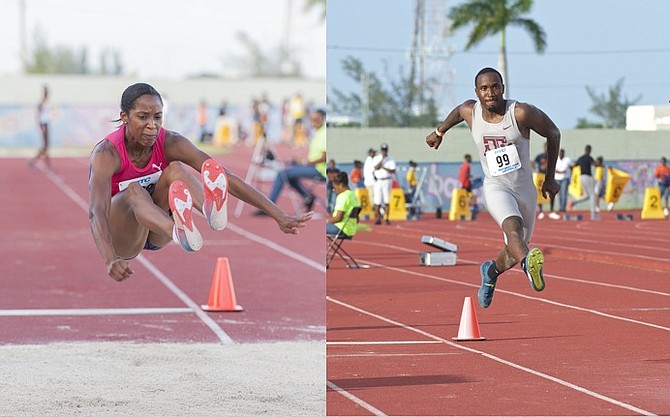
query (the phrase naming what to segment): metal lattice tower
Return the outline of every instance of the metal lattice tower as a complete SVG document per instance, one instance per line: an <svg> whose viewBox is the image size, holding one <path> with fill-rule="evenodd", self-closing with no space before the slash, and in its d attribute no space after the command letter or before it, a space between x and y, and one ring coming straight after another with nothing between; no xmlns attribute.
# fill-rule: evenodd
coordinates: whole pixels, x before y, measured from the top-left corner
<svg viewBox="0 0 670 417"><path fill-rule="evenodd" d="M455 100L452 87L455 74L450 65L450 60L456 48L449 41L451 34L449 30L450 22L447 17L449 9L447 0L416 0L415 14L415 38L413 44L413 65L417 70L417 83L423 90L423 97L428 98L433 97L440 110L455 106Z"/></svg>

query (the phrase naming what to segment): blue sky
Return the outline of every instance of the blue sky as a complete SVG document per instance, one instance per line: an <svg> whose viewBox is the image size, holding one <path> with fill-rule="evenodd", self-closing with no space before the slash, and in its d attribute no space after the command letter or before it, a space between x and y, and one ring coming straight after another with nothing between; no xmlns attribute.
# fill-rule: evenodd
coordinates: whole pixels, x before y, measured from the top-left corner
<svg viewBox="0 0 670 417"><path fill-rule="evenodd" d="M641 96L640 105L667 105L670 94L667 75L670 64L669 24L670 0L536 0L528 17L536 21L547 33L547 49L543 55L535 55L529 35L520 29L508 28L507 41L510 98L530 103L545 111L563 130L573 128L580 116L595 121L597 117L588 111L593 104L584 87L588 86L600 93L606 93L620 78L624 78L623 93L631 100ZM407 51L411 48L414 17L414 0L329 0L327 11L327 90L359 91L360 87L341 71L341 60L350 55L362 60L365 67L381 76L396 79L401 67L408 73L410 65ZM450 59L426 59L424 69L451 79L448 87L438 93L443 117L454 106L474 96L473 76L484 66L497 66L500 37L490 38L467 52L463 51L470 28L463 28L444 40L430 34L426 38L438 56L449 48L455 50ZM438 16L464 1L443 0L429 0L428 8L436 13L427 20L430 28L438 28L445 23Z"/></svg>

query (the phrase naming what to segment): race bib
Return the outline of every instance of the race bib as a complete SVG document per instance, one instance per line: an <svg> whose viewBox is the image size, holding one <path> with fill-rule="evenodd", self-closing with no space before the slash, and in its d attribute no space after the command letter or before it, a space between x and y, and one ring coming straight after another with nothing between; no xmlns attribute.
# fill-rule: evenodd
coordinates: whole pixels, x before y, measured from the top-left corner
<svg viewBox="0 0 670 417"><path fill-rule="evenodd" d="M520 169L522 165L516 147L512 145L489 150L486 154L486 159L490 174L494 177L507 174L508 173Z"/></svg>
<svg viewBox="0 0 670 417"><path fill-rule="evenodd" d="M125 190L130 184L134 182L138 182L144 189L151 185L157 183L163 171L159 171L142 177L141 177L123 181L119 183L119 191Z"/></svg>

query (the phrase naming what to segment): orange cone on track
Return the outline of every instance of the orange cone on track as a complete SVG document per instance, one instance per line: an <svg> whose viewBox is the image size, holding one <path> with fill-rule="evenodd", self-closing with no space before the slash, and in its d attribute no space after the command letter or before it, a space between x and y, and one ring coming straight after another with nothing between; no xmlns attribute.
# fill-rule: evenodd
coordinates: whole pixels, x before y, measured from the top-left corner
<svg viewBox="0 0 670 417"><path fill-rule="evenodd" d="M213 277L208 303L207 305L201 305L201 308L206 311L243 311L242 306L237 305L229 262L227 257L218 257Z"/></svg>
<svg viewBox="0 0 670 417"><path fill-rule="evenodd" d="M485 340L485 338L481 336L475 310L475 306L471 297L465 297L459 328L458 336L451 339L458 341L474 341Z"/></svg>

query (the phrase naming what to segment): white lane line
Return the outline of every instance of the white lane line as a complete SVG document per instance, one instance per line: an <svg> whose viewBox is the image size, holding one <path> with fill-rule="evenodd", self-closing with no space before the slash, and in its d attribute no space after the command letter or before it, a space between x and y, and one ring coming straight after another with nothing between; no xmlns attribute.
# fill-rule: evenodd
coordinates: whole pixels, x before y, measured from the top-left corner
<svg viewBox="0 0 670 417"><path fill-rule="evenodd" d="M234 343L228 334L206 313L201 309L199 304L194 301L155 266L141 254L136 259L141 263L161 282L186 305L191 308L194 314L217 335L220 341L224 344L230 344Z"/></svg>
<svg viewBox="0 0 670 417"><path fill-rule="evenodd" d="M368 403L345 390L340 387L334 383L330 381L326 381L327 386L341 395L342 395L359 406L365 409L371 413L376 416L386 416L386 414L381 411Z"/></svg>
<svg viewBox="0 0 670 417"><path fill-rule="evenodd" d="M496 289L496 293L503 293L518 297L541 302L561 307L588 313L612 319L631 323L653 328L666 331L670 331L670 327L667 327L651 323L606 313L600 311L558 302L544 298L530 296L523 294L501 289ZM421 277L474 288L479 288L479 285L464 282L404 269L388 266L373 262L357 259L361 262L377 267L409 275L413 275ZM514 269L509 272L518 273L523 273ZM472 261L464 261L470 263Z"/></svg>
<svg viewBox="0 0 670 417"><path fill-rule="evenodd" d="M168 314L192 313L193 311L189 308L106 308L104 309L12 309L0 310L0 317L47 316L77 316L130 315Z"/></svg>
<svg viewBox="0 0 670 417"><path fill-rule="evenodd" d="M451 353L447 352L439 353L423 353L399 354L395 354L372 352L365 352L367 353L351 354L329 354L327 359L341 358L364 357L370 358L371 357L375 358L384 357L409 357L414 358L418 357L435 356L443 356L460 355L463 353Z"/></svg>
<svg viewBox="0 0 670 417"><path fill-rule="evenodd" d="M550 274L544 275L552 279L574 282L590 285L601 286L609 288L622 289L624 290L650 294L663 296L670 297L670 293L652 290L621 285L594 281L590 281L576 278L570 278L562 276Z"/></svg>
<svg viewBox="0 0 670 417"><path fill-rule="evenodd" d="M176 296L190 308L193 312L219 339L224 344L231 344L234 342L225 331L201 309L199 305L174 284L170 279L141 254L136 259L141 263L164 285ZM47 173L45 169L40 166L40 168L47 178L48 178L86 212L88 212L88 203L83 200L75 191L58 176L52 173Z"/></svg>
<svg viewBox="0 0 670 417"><path fill-rule="evenodd" d="M291 258L300 262L317 270L317 271L325 273L325 258L323 263L316 262L302 255L285 248L272 241L241 228L233 224L228 224L227 229L250 240L254 241Z"/></svg>
<svg viewBox="0 0 670 417"><path fill-rule="evenodd" d="M424 344L439 344L440 342L432 340L427 340L425 341L327 341L326 344L329 345L401 345Z"/></svg>
<svg viewBox="0 0 670 417"><path fill-rule="evenodd" d="M580 386L561 379L527 367L515 363L477 349L455 343L414 327L371 312L331 297L326 297L327 301L332 302L341 306L384 322L422 335L445 344L452 347L481 355L487 358L508 366L536 376L556 383L563 386L612 404L643 415L653 416L657 415L648 411L592 391Z"/></svg>

